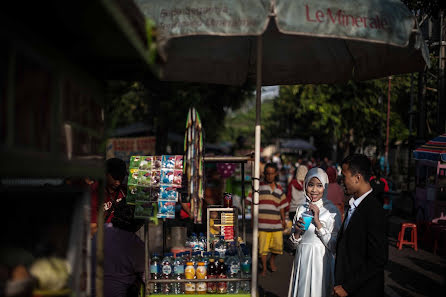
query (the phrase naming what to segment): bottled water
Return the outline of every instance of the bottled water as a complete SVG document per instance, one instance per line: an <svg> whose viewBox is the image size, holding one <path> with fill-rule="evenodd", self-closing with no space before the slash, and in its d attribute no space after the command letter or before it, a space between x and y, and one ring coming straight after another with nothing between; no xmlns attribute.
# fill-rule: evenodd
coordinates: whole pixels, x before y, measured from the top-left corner
<svg viewBox="0 0 446 297"><path fill-rule="evenodd" d="M249 252L246 248L243 252L244 253L243 257L241 261L241 278L251 278L252 262ZM250 291L250 282L248 281L242 281L240 285L240 291L244 293L249 293Z"/></svg>
<svg viewBox="0 0 446 297"><path fill-rule="evenodd" d="M205 235L203 235L205 234L201 232L199 233L198 242L199 246L201 251L206 251L207 249L207 239Z"/></svg>
<svg viewBox="0 0 446 297"><path fill-rule="evenodd" d="M161 279L161 260L158 255L157 253L153 253L150 262L150 275L152 280L156 280ZM161 292L161 287L159 283L151 283L150 282L149 289L152 294L160 294Z"/></svg>
<svg viewBox="0 0 446 297"><path fill-rule="evenodd" d="M220 236L220 240L215 244L215 251L219 253L219 257L222 258L224 258L226 253L227 247L226 241L224 240L224 236Z"/></svg>
<svg viewBox="0 0 446 297"><path fill-rule="evenodd" d="M228 278L232 278L232 279L241 277L240 276L240 261L237 255L234 251L231 251L228 256L227 267L227 274ZM239 286L240 286L239 282L228 282L227 292L230 294L237 294L239 291Z"/></svg>
<svg viewBox="0 0 446 297"><path fill-rule="evenodd" d="M161 278L164 279L172 279L173 277L173 254L171 253L166 253L161 263ZM170 283L162 283L161 288L162 294L168 294L172 293L172 284Z"/></svg>
<svg viewBox="0 0 446 297"><path fill-rule="evenodd" d="M210 253L208 252L203 252L203 255L202 260L204 263L205 268L207 269L209 261Z"/></svg>
<svg viewBox="0 0 446 297"><path fill-rule="evenodd" d="M192 233L189 239L189 246L192 250L193 251L198 251L200 250L199 245L198 237L197 237L196 233Z"/></svg>
<svg viewBox="0 0 446 297"><path fill-rule="evenodd" d="M173 267L173 278L178 280L186 278L185 277L185 264L183 260L182 255L184 253L179 253L175 259L174 258ZM173 283L173 294L183 294L184 292L184 283Z"/></svg>
<svg viewBox="0 0 446 297"><path fill-rule="evenodd" d="M202 261L201 252L197 251L192 253L192 257L191 262L193 262L194 268L197 269L198 263L198 262Z"/></svg>

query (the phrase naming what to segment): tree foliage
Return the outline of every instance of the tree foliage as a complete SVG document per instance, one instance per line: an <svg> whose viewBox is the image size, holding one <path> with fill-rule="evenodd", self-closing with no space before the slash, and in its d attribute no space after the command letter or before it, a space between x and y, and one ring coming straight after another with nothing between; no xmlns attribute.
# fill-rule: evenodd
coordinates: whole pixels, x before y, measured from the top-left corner
<svg viewBox="0 0 446 297"><path fill-rule="evenodd" d="M224 128L224 121L226 113L230 110L239 108L244 101L252 93L253 87L248 85L240 87L217 85L182 83L172 83L156 81L152 81L144 84L140 83L112 82L108 87L108 97L105 109L107 128L113 129L138 122L143 122L152 127L151 133L157 137L157 151L165 154L165 149L168 144L173 148L173 153L182 153L183 144L181 139L184 135L187 114L189 107L195 107L201 118L207 142L216 142L220 131ZM177 139L172 141L168 139L168 133L175 134Z"/></svg>

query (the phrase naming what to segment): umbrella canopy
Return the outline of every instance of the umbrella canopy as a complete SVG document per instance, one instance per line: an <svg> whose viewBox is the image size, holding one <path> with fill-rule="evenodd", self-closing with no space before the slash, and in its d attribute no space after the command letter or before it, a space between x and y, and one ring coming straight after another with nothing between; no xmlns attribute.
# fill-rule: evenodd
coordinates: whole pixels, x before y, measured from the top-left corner
<svg viewBox="0 0 446 297"><path fill-rule="evenodd" d="M359 0L355 1L335 0L306 1L302 0L222 0L217 2L204 0L136 0L144 14L156 22L158 49L163 61L160 67L162 80L182 81L240 85L246 82L255 80L257 47L256 36L262 36L263 41L262 68L262 85L305 83L337 83L351 80L364 80L402 73L420 71L429 61L427 48L411 13L400 0Z"/></svg>
<svg viewBox="0 0 446 297"><path fill-rule="evenodd" d="M446 134L443 134L429 141L415 150L413 152L414 159L419 160L424 160L439 161L446 162Z"/></svg>

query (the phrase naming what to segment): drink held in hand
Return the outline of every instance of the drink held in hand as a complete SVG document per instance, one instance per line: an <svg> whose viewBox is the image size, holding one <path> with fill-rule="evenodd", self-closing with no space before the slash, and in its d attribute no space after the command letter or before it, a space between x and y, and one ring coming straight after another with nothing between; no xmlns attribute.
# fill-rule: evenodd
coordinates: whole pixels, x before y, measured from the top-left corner
<svg viewBox="0 0 446 297"><path fill-rule="evenodd" d="M303 213L302 216L304 224L304 229L302 230L308 230L312 221L314 217L311 211L307 211Z"/></svg>

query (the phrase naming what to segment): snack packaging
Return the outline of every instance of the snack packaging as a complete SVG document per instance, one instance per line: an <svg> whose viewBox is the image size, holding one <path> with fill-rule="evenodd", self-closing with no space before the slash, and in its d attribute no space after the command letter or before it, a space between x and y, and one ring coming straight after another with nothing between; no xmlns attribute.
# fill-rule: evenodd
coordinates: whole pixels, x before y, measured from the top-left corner
<svg viewBox="0 0 446 297"><path fill-rule="evenodd" d="M152 169L156 170L160 170L162 166L162 156L153 156L152 161Z"/></svg>
<svg viewBox="0 0 446 297"><path fill-rule="evenodd" d="M181 155L176 155L175 158L175 169L182 170L183 170L183 156Z"/></svg>
<svg viewBox="0 0 446 297"><path fill-rule="evenodd" d="M164 169L162 169L161 172L161 184L167 185L171 185L173 183L174 175L174 170Z"/></svg>
<svg viewBox="0 0 446 297"><path fill-rule="evenodd" d="M139 172L139 176L138 185L141 185L149 187L151 184L151 171L141 170Z"/></svg>
<svg viewBox="0 0 446 297"><path fill-rule="evenodd" d="M173 181L174 182L172 182L174 186L176 186L181 187L182 183L182 170L174 170Z"/></svg>
<svg viewBox="0 0 446 297"><path fill-rule="evenodd" d="M139 169L142 170L151 170L152 168L152 157L150 156L143 156L139 164Z"/></svg>
<svg viewBox="0 0 446 297"><path fill-rule="evenodd" d="M159 186L161 181L161 171L159 170L153 170L152 173L152 181L151 179L152 187L154 187Z"/></svg>
<svg viewBox="0 0 446 297"><path fill-rule="evenodd" d="M129 170L130 172L128 178L128 185L138 185L139 177L139 169L131 169Z"/></svg>
<svg viewBox="0 0 446 297"><path fill-rule="evenodd" d="M175 187L169 186L161 186L160 189L160 199L162 200L177 201L178 199L178 192L177 192Z"/></svg>
<svg viewBox="0 0 446 297"><path fill-rule="evenodd" d="M175 218L175 201L165 201L159 200L158 203L159 213L158 211L157 217L160 218Z"/></svg>
<svg viewBox="0 0 446 297"><path fill-rule="evenodd" d="M173 169L175 168L175 160L176 156L174 155L163 155L162 158L162 168Z"/></svg>
<svg viewBox="0 0 446 297"><path fill-rule="evenodd" d="M141 156L131 156L130 161L129 168L139 168L140 163L141 159Z"/></svg>
<svg viewBox="0 0 446 297"><path fill-rule="evenodd" d="M135 208L134 217L137 218L147 219L153 216L154 207L153 206L151 202L135 200Z"/></svg>

